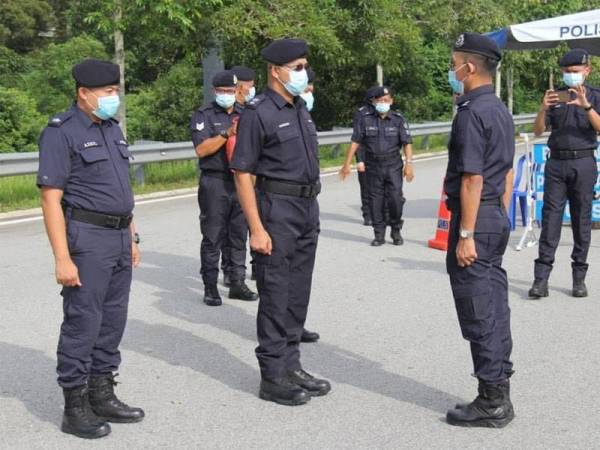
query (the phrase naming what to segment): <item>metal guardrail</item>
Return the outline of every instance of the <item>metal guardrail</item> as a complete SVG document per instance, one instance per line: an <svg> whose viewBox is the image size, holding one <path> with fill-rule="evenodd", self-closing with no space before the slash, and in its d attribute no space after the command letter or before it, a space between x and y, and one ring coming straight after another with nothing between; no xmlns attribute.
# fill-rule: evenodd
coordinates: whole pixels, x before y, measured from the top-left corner
<svg viewBox="0 0 600 450"><path fill-rule="evenodd" d="M177 143L160 143L138 144L131 145L129 148L134 157L132 164L137 167L136 178L143 183L143 165L149 163L196 159L192 142L179 142ZM36 173L38 168L39 154L35 152L28 152L24 153L16 153L0 154L0 176L7 176L31 174ZM452 122L431 122L411 125L411 136L427 136L439 134L450 134ZM319 145L336 145L349 143L353 130L349 128L327 131L318 133ZM514 123L517 128L533 123L537 114L523 114L514 116Z"/></svg>

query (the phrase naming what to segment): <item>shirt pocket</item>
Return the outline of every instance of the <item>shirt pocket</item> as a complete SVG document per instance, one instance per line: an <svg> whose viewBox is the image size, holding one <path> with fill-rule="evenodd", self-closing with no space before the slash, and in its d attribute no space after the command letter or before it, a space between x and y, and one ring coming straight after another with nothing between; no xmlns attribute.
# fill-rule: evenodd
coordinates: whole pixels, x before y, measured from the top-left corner
<svg viewBox="0 0 600 450"><path fill-rule="evenodd" d="M593 128L592 127L592 126L588 116L588 112L578 107L575 111L576 124L578 128L585 130Z"/></svg>
<svg viewBox="0 0 600 450"><path fill-rule="evenodd" d="M275 134L276 134L276 140L281 144L291 141L291 140L299 138L300 135L299 130L296 126L289 126L277 130Z"/></svg>
<svg viewBox="0 0 600 450"><path fill-rule="evenodd" d="M313 122L313 121L309 119L307 122L307 128L310 135L317 136L317 131L316 127Z"/></svg>
<svg viewBox="0 0 600 450"><path fill-rule="evenodd" d="M373 126L367 125L365 128L365 136L369 139L376 139L378 135L378 128L377 126Z"/></svg>
<svg viewBox="0 0 600 450"><path fill-rule="evenodd" d="M84 172L91 174L101 174L107 170L109 158L108 150L104 145L95 143L91 146L88 142L77 146L77 152L81 158Z"/></svg>
<svg viewBox="0 0 600 450"><path fill-rule="evenodd" d="M129 160L134 158L132 154L129 149L129 145L126 141L121 139L122 140L115 140L116 147L118 148L119 152L123 158Z"/></svg>

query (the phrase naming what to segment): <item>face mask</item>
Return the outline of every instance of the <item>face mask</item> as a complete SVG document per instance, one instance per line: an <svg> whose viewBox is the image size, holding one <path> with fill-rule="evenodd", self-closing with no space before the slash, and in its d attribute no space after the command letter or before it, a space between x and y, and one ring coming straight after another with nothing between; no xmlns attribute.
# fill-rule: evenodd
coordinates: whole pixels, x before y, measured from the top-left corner
<svg viewBox="0 0 600 450"><path fill-rule="evenodd" d="M381 102L377 102L379 103L375 103L375 108L378 113L383 114L388 113L390 109L390 105L389 103Z"/></svg>
<svg viewBox="0 0 600 450"><path fill-rule="evenodd" d="M284 83L284 87L290 94L294 96L298 96L302 94L306 89L308 85L308 77L307 73L305 69L300 71L288 70L290 78L288 82Z"/></svg>
<svg viewBox="0 0 600 450"><path fill-rule="evenodd" d="M92 113L97 117L102 120L107 120L114 117L117 113L120 105L120 99L118 95L111 95L109 96L96 97L98 102L98 106Z"/></svg>
<svg viewBox="0 0 600 450"><path fill-rule="evenodd" d="M216 103L221 107L224 109L229 109L235 102L235 94L229 94L217 93L215 99Z"/></svg>
<svg viewBox="0 0 600 450"><path fill-rule="evenodd" d="M566 85L572 88L582 85L584 81L584 77L583 73L579 72L577 73L563 73L563 80Z"/></svg>
<svg viewBox="0 0 600 450"><path fill-rule="evenodd" d="M457 80L456 76L456 72L465 65L463 64L456 70L449 70L448 73L448 81L453 91L454 92L462 95L464 92L464 85L463 81L461 81Z"/></svg>
<svg viewBox="0 0 600 450"><path fill-rule="evenodd" d="M300 95L300 96L305 102L306 103L306 107L309 112L312 111L314 104L314 97L312 92L305 92Z"/></svg>
<svg viewBox="0 0 600 450"><path fill-rule="evenodd" d="M256 95L256 91L255 87L252 87L249 89L249 93L244 97L245 101L245 102L249 102L254 99L255 95Z"/></svg>

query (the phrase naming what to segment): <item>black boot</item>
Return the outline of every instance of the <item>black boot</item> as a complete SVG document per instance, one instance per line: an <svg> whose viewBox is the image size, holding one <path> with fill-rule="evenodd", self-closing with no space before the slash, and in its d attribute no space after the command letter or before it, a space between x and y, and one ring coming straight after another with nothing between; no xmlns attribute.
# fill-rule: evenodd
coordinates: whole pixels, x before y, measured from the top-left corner
<svg viewBox="0 0 600 450"><path fill-rule="evenodd" d="M229 274L225 273L223 275L223 285L228 288L231 287L231 277Z"/></svg>
<svg viewBox="0 0 600 450"><path fill-rule="evenodd" d="M288 378L281 378L283 379L272 380L262 379L260 385L259 397L264 400L271 401L280 404L290 406L302 405L308 402L311 397L305 390L296 384L292 383Z"/></svg>
<svg viewBox="0 0 600 450"><path fill-rule="evenodd" d="M510 400L510 391L508 379L506 382L491 385L480 381L479 394L475 400L467 405L457 405L457 409L449 410L446 417L448 424L457 426L468 427L479 427L502 428L512 421L514 417L514 411L513 406Z"/></svg>
<svg viewBox="0 0 600 450"><path fill-rule="evenodd" d="M403 245L404 241L401 235L401 230L403 227L403 220L402 222L401 220L399 225L393 225L391 229L391 238L393 242L393 244L398 246Z"/></svg>
<svg viewBox="0 0 600 450"><path fill-rule="evenodd" d="M89 377L88 383L89 387L89 400L92 409L97 416L109 422L122 423L133 423L142 421L145 416L144 411L140 408L130 407L119 400L114 393L114 387L117 383L114 380L114 375L110 374Z"/></svg>
<svg viewBox="0 0 600 450"><path fill-rule="evenodd" d="M218 291L216 284L214 285L206 285L205 287L203 300L206 305L211 306L218 306L222 305L222 300Z"/></svg>
<svg viewBox="0 0 600 450"><path fill-rule="evenodd" d="M306 329L303 328L301 336L301 342L306 343L310 343L317 342L320 338L320 337L319 333L310 331Z"/></svg>
<svg viewBox="0 0 600 450"><path fill-rule="evenodd" d="M322 396L327 394L331 389L330 383L326 380L316 378L304 370L301 369L288 373L288 377L290 381L307 391L310 396Z"/></svg>
<svg viewBox="0 0 600 450"><path fill-rule="evenodd" d="M256 301L258 298L258 294L250 290L244 281L234 281L231 285L228 296L231 299L236 299L246 301Z"/></svg>
<svg viewBox="0 0 600 450"><path fill-rule="evenodd" d="M573 281L573 285L572 296L578 298L588 297L588 292L584 279L574 279Z"/></svg>
<svg viewBox="0 0 600 450"><path fill-rule="evenodd" d="M86 385L73 388L64 388L63 390L65 401L65 405L61 429L65 433L72 434L81 438L90 439L99 438L108 435L111 431L110 425L95 415L89 404L88 389Z"/></svg>
<svg viewBox="0 0 600 450"><path fill-rule="evenodd" d="M371 243L371 246L377 247L382 245L385 244L385 229L383 233L377 232L375 232L374 239Z"/></svg>
<svg viewBox="0 0 600 450"><path fill-rule="evenodd" d="M536 279L528 293L530 299L538 299L544 297L548 297L549 294L548 289L548 280Z"/></svg>

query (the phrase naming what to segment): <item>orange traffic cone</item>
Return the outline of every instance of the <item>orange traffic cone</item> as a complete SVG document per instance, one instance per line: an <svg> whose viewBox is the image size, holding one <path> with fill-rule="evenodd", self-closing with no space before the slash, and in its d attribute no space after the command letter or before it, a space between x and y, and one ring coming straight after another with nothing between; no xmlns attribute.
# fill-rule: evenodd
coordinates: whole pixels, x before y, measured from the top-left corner
<svg viewBox="0 0 600 450"><path fill-rule="evenodd" d="M438 213L438 222L435 237L428 241L428 247L444 251L447 251L448 245L448 240L451 214L446 205L446 195L442 190L442 196L440 202Z"/></svg>

